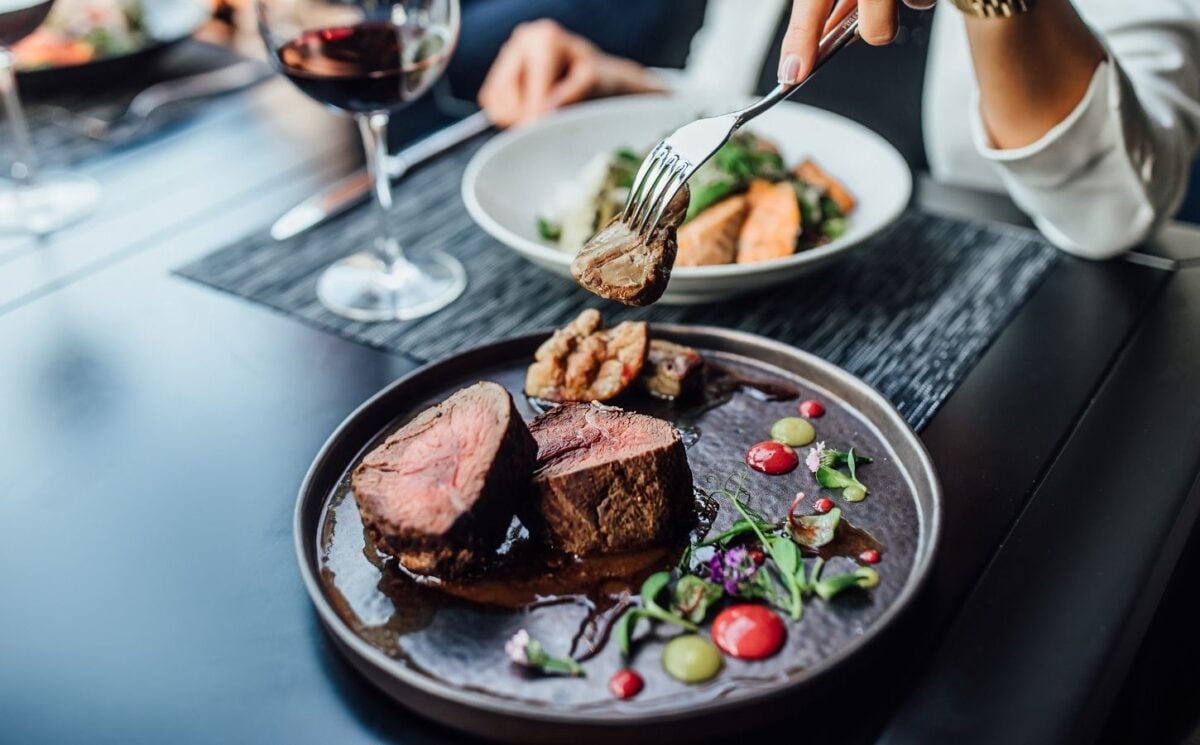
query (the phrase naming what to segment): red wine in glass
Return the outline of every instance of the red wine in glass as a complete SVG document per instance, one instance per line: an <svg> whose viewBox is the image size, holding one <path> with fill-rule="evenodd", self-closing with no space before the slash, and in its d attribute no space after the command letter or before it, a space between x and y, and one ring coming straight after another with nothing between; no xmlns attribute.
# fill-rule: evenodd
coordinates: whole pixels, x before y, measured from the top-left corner
<svg viewBox="0 0 1200 745"><path fill-rule="evenodd" d="M0 47L6 47L14 44L30 34L42 24L50 10L52 0L0 0Z"/></svg>
<svg viewBox="0 0 1200 745"><path fill-rule="evenodd" d="M365 22L355 25L308 31L283 45L276 53L282 72L302 91L316 100L340 111L359 114L381 111L393 111L418 98L440 77L449 60L452 45L446 34L428 28L417 34L387 22Z"/></svg>
<svg viewBox="0 0 1200 745"><path fill-rule="evenodd" d="M390 116L427 92L446 69L458 38L461 22L459 0L256 0L260 32L279 69L298 89L317 102L356 119L364 142L368 173L372 179L378 230L369 246L330 265L317 280L317 297L327 310L358 321L394 321L421 318L448 305L462 294L467 280L464 266L450 254L432 247L410 256L401 246L390 214L393 202L387 144Z"/></svg>

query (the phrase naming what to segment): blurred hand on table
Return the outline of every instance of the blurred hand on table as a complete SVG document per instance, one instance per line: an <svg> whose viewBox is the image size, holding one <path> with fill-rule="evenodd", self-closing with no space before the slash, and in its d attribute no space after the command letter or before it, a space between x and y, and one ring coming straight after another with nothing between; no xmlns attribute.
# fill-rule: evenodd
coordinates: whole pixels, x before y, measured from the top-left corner
<svg viewBox="0 0 1200 745"><path fill-rule="evenodd" d="M557 108L587 99L629 93L663 92L667 88L650 71L633 61L605 53L584 37L571 33L553 21L544 19L519 25L501 49L480 90L479 102L495 124L506 127L533 120Z"/></svg>

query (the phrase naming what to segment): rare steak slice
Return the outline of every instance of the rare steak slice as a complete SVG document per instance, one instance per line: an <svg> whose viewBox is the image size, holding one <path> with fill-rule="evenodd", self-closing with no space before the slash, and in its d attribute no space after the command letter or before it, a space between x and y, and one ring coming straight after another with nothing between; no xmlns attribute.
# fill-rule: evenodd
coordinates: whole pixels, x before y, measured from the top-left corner
<svg viewBox="0 0 1200 745"><path fill-rule="evenodd" d="M516 511L528 500L530 475L534 466L537 447L506 389L494 382L481 382L457 392L439 404L423 411L364 457L352 474L352 485L361 516L370 536L381 550L396 557L410 571L425 574L457 574L477 563L501 543Z"/></svg>
<svg viewBox="0 0 1200 745"><path fill-rule="evenodd" d="M588 308L563 329L558 330L536 350L534 363L527 370L525 389L527 395L555 402L571 402L607 401L624 391L642 372L649 346L648 328L646 322L624 322L610 329L603 329L600 312Z"/></svg>
<svg viewBox="0 0 1200 745"><path fill-rule="evenodd" d="M581 286L600 297L635 306L645 306L657 301L666 289L677 254L677 229L686 216L691 194L685 183L668 206L658 226L646 240L634 232L618 215L586 243L571 264L572 275Z"/></svg>
<svg viewBox="0 0 1200 745"><path fill-rule="evenodd" d="M653 417L596 404L564 404L538 417L529 426L539 448L534 500L521 518L531 532L561 550L581 555L617 552L665 543L693 505L692 476L680 436L669 423Z"/></svg>

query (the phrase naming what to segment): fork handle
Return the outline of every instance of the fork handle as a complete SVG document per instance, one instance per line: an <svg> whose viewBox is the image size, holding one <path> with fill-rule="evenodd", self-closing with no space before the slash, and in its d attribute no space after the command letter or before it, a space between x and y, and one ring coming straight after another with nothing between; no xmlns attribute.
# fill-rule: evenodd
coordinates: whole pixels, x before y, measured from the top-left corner
<svg viewBox="0 0 1200 745"><path fill-rule="evenodd" d="M820 40L812 70L808 77L798 83L792 84L780 84L757 102L737 112L736 129L783 101L807 82L817 70L840 50L858 38L859 18L858 8L854 7L847 16Z"/></svg>

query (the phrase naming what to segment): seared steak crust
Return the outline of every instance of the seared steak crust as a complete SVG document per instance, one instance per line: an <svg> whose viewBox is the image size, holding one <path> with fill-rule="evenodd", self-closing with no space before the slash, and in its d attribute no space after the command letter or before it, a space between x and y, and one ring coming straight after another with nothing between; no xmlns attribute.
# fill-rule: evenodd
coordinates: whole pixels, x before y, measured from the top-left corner
<svg viewBox="0 0 1200 745"><path fill-rule="evenodd" d="M468 568L499 546L516 510L529 498L529 476L534 466L537 447L506 389L496 383L483 382L459 391L441 403L422 412L365 456L352 475L352 485L362 520L379 549L396 557L410 571L425 574L456 574Z"/></svg>
<svg viewBox="0 0 1200 745"><path fill-rule="evenodd" d="M692 476L681 439L669 423L656 418L617 409L589 404L564 404L536 418L529 427L539 447L533 504L520 516L531 532L563 551L584 555L637 549L664 542L692 503Z"/></svg>

